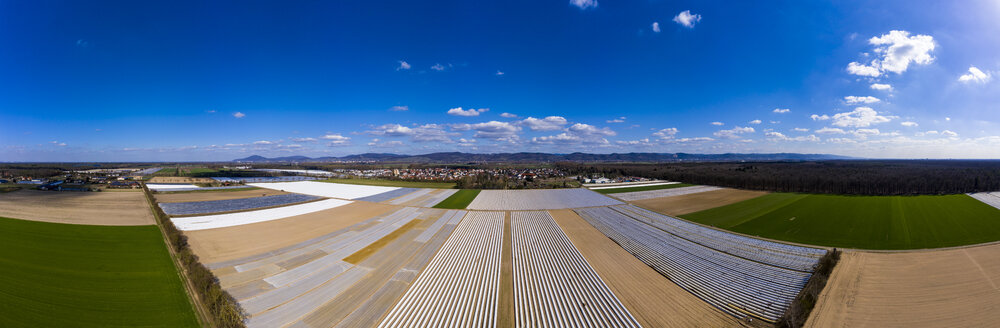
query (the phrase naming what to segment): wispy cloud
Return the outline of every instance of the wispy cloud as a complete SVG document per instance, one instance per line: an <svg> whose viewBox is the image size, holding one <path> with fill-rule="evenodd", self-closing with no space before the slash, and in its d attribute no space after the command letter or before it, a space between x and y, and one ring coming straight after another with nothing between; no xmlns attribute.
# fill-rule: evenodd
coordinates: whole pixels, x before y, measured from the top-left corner
<svg viewBox="0 0 1000 328"><path fill-rule="evenodd" d="M407 70L411 69L411 65L408 62L400 60L401 61L398 61L399 64L397 68L396 69L397 71L402 70Z"/></svg>
<svg viewBox="0 0 1000 328"><path fill-rule="evenodd" d="M771 112L780 114L789 113L790 111L790 109L784 108L785 109L780 108L776 108Z"/></svg>
<svg viewBox="0 0 1000 328"><path fill-rule="evenodd" d="M409 107L404 105L405 106L393 106L389 108L389 111L408 111L409 109Z"/></svg>
<svg viewBox="0 0 1000 328"><path fill-rule="evenodd" d="M651 28L654 33L660 33L661 31L660 27L658 22L654 22L651 24Z"/></svg>
<svg viewBox="0 0 1000 328"><path fill-rule="evenodd" d="M236 112L232 114L232 116L238 119L244 118L246 115L244 113L240 112Z"/></svg>

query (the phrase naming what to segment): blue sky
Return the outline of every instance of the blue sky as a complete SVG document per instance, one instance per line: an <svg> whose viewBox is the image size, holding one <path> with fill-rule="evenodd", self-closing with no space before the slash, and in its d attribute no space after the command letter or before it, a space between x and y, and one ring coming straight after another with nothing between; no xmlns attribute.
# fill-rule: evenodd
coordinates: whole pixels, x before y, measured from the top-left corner
<svg viewBox="0 0 1000 328"><path fill-rule="evenodd" d="M255 154L267 156L337 156L367 152L422 153L441 151L490 152L800 152L899 158L1000 158L1000 19L1000 1L894 1L782 2L690 1L686 2L573 0L484 2L304 1L293 4L263 1L215 2L111 2L7 1L0 5L0 161L179 161L228 160Z"/></svg>

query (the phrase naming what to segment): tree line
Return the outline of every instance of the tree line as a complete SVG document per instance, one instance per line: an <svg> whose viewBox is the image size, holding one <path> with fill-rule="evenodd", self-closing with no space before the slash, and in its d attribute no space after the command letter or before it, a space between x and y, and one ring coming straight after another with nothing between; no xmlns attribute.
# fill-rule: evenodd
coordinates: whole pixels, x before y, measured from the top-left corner
<svg viewBox="0 0 1000 328"><path fill-rule="evenodd" d="M765 191L860 195L929 195L1000 191L1000 161L978 160L882 160L850 161L830 161L788 162L751 162L678 163L644 164L598 164L560 163L556 166L572 175L596 175L611 178L621 176L636 176L716 186Z"/></svg>

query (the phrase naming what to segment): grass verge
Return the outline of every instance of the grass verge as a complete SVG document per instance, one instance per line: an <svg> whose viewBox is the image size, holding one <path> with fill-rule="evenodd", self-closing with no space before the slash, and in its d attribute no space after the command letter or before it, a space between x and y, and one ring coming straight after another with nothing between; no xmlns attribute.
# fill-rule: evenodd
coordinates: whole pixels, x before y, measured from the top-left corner
<svg viewBox="0 0 1000 328"><path fill-rule="evenodd" d="M475 189L464 189L457 192L434 206L432 208L451 209L464 209L474 200L481 190Z"/></svg>
<svg viewBox="0 0 1000 328"><path fill-rule="evenodd" d="M798 328L804 326L821 293L826 285L834 268L840 259L841 251L833 249L820 259L815 271L807 283L794 300L789 308L779 320L776 324L776 327L783 328Z"/></svg>
<svg viewBox="0 0 1000 328"><path fill-rule="evenodd" d="M246 314L232 296L220 287L218 278L206 267L199 260L188 245L186 236L172 224L169 218L156 204L154 197L147 187L143 184L143 190L163 235L176 261L180 263L181 274L186 278L189 290L194 291L193 300L198 303L196 306L211 326L222 328L240 328L245 327Z"/></svg>
<svg viewBox="0 0 1000 328"><path fill-rule="evenodd" d="M594 191L603 194L611 194L629 192L645 191L676 188L694 186L691 184L680 183L678 184L661 185L649 186L625 187L619 188L597 189L596 190L592 189Z"/></svg>
<svg viewBox="0 0 1000 328"><path fill-rule="evenodd" d="M332 179L316 180L322 182L327 182L349 184L398 187L421 188L450 189L454 189L457 185L452 182L413 181L390 180L384 179L366 179L351 178L347 179Z"/></svg>
<svg viewBox="0 0 1000 328"><path fill-rule="evenodd" d="M157 227L152 225L140 226L100 226L53 223L4 218L0 218L0 293L0 327L199 327L198 321Z"/></svg>
<svg viewBox="0 0 1000 328"><path fill-rule="evenodd" d="M799 243L844 248L873 249L919 249L958 246L982 243L1000 240L1000 211L963 194L934 196L861 196L773 193L761 197L680 216L692 221L746 234Z"/></svg>

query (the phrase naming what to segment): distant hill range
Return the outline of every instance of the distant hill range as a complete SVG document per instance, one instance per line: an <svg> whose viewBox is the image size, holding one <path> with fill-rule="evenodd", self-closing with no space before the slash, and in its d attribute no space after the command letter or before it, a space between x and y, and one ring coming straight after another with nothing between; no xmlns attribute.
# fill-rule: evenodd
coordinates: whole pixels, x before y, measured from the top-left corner
<svg viewBox="0 0 1000 328"><path fill-rule="evenodd" d="M505 153L483 154L455 152L440 152L418 155L405 155L386 153L370 153L351 155L340 157L323 157L313 158L305 156L293 156L269 158L255 155L240 159L235 159L234 162L266 163L293 162L384 162L391 163L395 162L416 163L446 163L519 162L523 163L536 162L698 162L766 161L802 161L825 160L859 159L852 157L824 154L772 153L750 153L746 154L736 153L714 154L666 153L623 153L601 154L579 153L561 154L521 152L517 153Z"/></svg>

